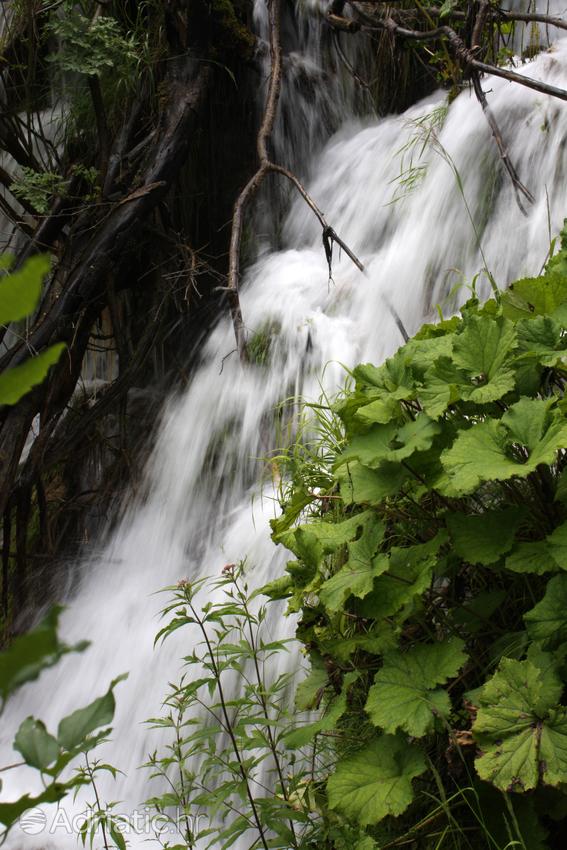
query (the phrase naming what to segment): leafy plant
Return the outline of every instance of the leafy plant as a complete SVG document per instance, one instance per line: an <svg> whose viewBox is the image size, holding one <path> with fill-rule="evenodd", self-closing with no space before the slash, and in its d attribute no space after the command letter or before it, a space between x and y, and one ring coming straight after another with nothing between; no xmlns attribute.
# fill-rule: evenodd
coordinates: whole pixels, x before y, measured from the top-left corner
<svg viewBox="0 0 567 850"><path fill-rule="evenodd" d="M21 756L24 764L39 772L44 789L34 797L26 794L11 802L0 802L0 841L4 840L21 815L27 810L44 803L56 803L73 790L90 782L91 778L83 770L76 773L69 779L63 779L63 775L70 762L107 740L110 729L106 728L113 718L115 709L114 688L124 675L112 682L106 694L85 707L78 709L60 721L55 736L49 732L42 721L31 716L23 720L14 738L14 748ZM65 653L85 651L89 642L83 642L70 646L60 642L57 631L60 609L55 607L35 629L15 639L9 648L0 654L0 715L4 709L7 699L22 685L37 678L43 670L57 663Z"/></svg>
<svg viewBox="0 0 567 850"><path fill-rule="evenodd" d="M91 19L71 8L64 16L55 18L49 24L50 32L60 40L59 49L48 57L48 61L55 62L62 71L98 77L106 70L124 71L126 65L137 60L136 43L132 36L124 36L116 19L109 16L101 16Z"/></svg>
<svg viewBox="0 0 567 850"><path fill-rule="evenodd" d="M0 326L25 319L35 311L41 295L42 282L51 265L48 257L36 256L28 259L19 271L4 274L0 279ZM0 405L14 405L35 386L44 380L51 366L57 362L65 348L64 344L59 343L51 346L39 355L30 358L21 365L4 371L0 375Z"/></svg>
<svg viewBox="0 0 567 850"><path fill-rule="evenodd" d="M312 662L312 672L297 694L316 688L311 707L322 706L324 714L288 736L287 743L300 748L320 734L334 740L335 764L320 771L321 810L335 811L354 826L365 826L370 847L396 846L410 835L424 847L550 848L564 826L567 731L566 678L567 612L567 415L563 396L567 367L567 227L559 251L539 278L521 279L483 305L474 296L455 317L425 327L380 368L366 363L353 369L352 383L335 403L316 406L331 424L319 434L319 447L301 464L301 452L288 452L290 479L281 516L273 521L273 537L295 554L285 573L263 589L268 596L288 599L289 610L300 614L298 633Z"/></svg>
<svg viewBox="0 0 567 850"><path fill-rule="evenodd" d="M11 185L11 191L14 196L26 201L39 213L43 215L49 211L49 203L52 197L63 189L66 184L62 177L56 173L47 171L39 172L31 168L23 167L18 177Z"/></svg>
<svg viewBox="0 0 567 850"><path fill-rule="evenodd" d="M319 847L331 831L348 846L350 839L360 835L360 828L339 821L333 813L321 811L320 785L313 776L324 755L324 747L312 746L310 760L298 762L290 745L298 729L288 695L294 674L269 672L275 657L288 649L286 641L265 640L266 610L248 591L242 565L227 564L219 581L182 582L170 590L174 599L163 611L170 619L155 639L164 640L180 629L190 628L201 641L185 659L187 671L166 697L164 715L149 721L154 727L171 730L171 741L164 753L153 753L148 763L152 777L165 783L165 792L147 801L178 833L182 847L203 846L228 849L243 834L251 847L282 848ZM310 683L298 693L299 714L311 704ZM205 589L220 600L199 605L198 596Z"/></svg>

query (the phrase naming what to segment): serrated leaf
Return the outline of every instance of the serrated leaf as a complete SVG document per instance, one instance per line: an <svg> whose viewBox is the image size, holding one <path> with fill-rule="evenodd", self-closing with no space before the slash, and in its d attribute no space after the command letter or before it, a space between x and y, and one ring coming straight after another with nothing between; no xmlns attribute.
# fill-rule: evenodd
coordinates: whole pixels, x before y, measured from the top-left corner
<svg viewBox="0 0 567 850"><path fill-rule="evenodd" d="M4 325L26 318L33 313L38 303L41 294L43 278L50 269L50 261L48 257L39 255L29 258L21 268L15 272L0 276L0 324Z"/></svg>
<svg viewBox="0 0 567 850"><path fill-rule="evenodd" d="M424 451L430 447L434 438L441 430L441 426L423 413L415 419L401 426L391 422L383 425L376 425L371 428L368 433L354 437L346 449L337 459L336 467L340 467L346 462L358 460L361 464L372 469L376 469L384 463L398 463L410 457L415 452Z"/></svg>
<svg viewBox="0 0 567 850"><path fill-rule="evenodd" d="M354 370L353 374L357 381L387 391L390 395L398 400L408 399L413 397L415 393L414 389L415 379L404 348L401 348L394 356L388 359L379 367L369 364L360 364Z"/></svg>
<svg viewBox="0 0 567 850"><path fill-rule="evenodd" d="M546 541L536 541L516 544L509 556L507 558L505 564L506 569L519 573L528 573L542 575L548 572L553 572L557 571L557 564L551 555L548 545Z"/></svg>
<svg viewBox="0 0 567 850"><path fill-rule="evenodd" d="M405 651L395 651L384 656L383 667L379 670L369 691L365 709L373 724L393 734L399 727L413 737L420 737L431 731L435 717L446 717L450 711L449 694L438 686L457 674L467 657L463 651L464 642L458 638L441 643L417 646Z"/></svg>
<svg viewBox="0 0 567 850"><path fill-rule="evenodd" d="M516 532L526 515L526 509L521 507L510 507L503 510L493 511L486 511L479 515L459 513L448 513L445 518L453 543L454 551L467 562L472 564L477 563L489 565L495 562L512 547Z"/></svg>
<svg viewBox="0 0 567 850"><path fill-rule="evenodd" d="M566 356L567 340L562 334L561 327L558 323L548 316L539 316L531 320L524 320L517 323L518 349L522 359L532 359L547 367L553 367L562 362Z"/></svg>
<svg viewBox="0 0 567 850"><path fill-rule="evenodd" d="M459 385L462 381L461 376L449 357L442 357L425 373L423 384L419 389L418 397L426 414L436 420L446 411L448 407L460 398Z"/></svg>
<svg viewBox="0 0 567 850"><path fill-rule="evenodd" d="M57 363L66 346L62 344L55 344L37 356L31 357L21 365L8 369L0 374L0 405L14 405L35 386L43 382L51 366Z"/></svg>
<svg viewBox="0 0 567 850"><path fill-rule="evenodd" d="M490 320L484 316L474 316L467 319L462 333L456 336L453 345L453 360L457 366L472 377L483 375L489 383L506 365L511 360L511 354L517 345L516 333L513 323L502 317L497 317Z"/></svg>
<svg viewBox="0 0 567 850"><path fill-rule="evenodd" d="M521 661L503 658L496 674L483 687L479 698L480 706L472 729L482 753L475 762L479 776L503 791L529 791L542 784L555 786L563 782L567 769L567 709L556 704L562 693L562 684L559 678L545 674L529 660Z"/></svg>
<svg viewBox="0 0 567 850"><path fill-rule="evenodd" d="M508 292L503 293L502 300L505 314L513 318L527 318L551 314L559 307L567 301L567 277L552 265L552 260L545 275L537 278L527 278L516 281L509 288Z"/></svg>
<svg viewBox="0 0 567 850"><path fill-rule="evenodd" d="M459 435L452 447L441 454L441 461L451 479L453 489L460 495L468 494L477 488L482 482L490 480L506 480L515 476L525 477L535 470L539 464L551 464L555 459L558 450L567 446L567 423L559 411L550 409L550 401L524 398L511 406L500 421L490 420L476 424ZM516 449L516 457L511 455L511 447L523 447L525 457L520 458Z"/></svg>
<svg viewBox="0 0 567 850"><path fill-rule="evenodd" d="M259 595L264 595L273 600L279 600L288 598L293 591L293 581L290 575L286 576L282 576L264 585L256 591L254 592L254 596Z"/></svg>
<svg viewBox="0 0 567 850"><path fill-rule="evenodd" d="M322 584L318 594L321 601L328 610L333 612L339 610L350 595L361 599L372 590L374 578L389 568L389 560L387 556L376 554L384 534L384 524L373 518L372 522L367 523L359 540L354 541L348 544L349 557L345 565L334 575Z"/></svg>
<svg viewBox="0 0 567 850"><path fill-rule="evenodd" d="M372 424L376 423L385 424L389 423L393 419L397 419L400 415L400 405L398 401L387 394L385 397L376 399L373 401L358 408L355 416L357 420L364 424Z"/></svg>
<svg viewBox="0 0 567 850"><path fill-rule="evenodd" d="M396 494L410 474L401 464L387 463L382 464L379 469L374 470L364 466L355 460L345 464L337 469L336 476L339 483L341 496L345 504L379 504L384 498Z"/></svg>
<svg viewBox="0 0 567 850"><path fill-rule="evenodd" d="M56 760L59 754L59 745L55 738L48 732L43 722L32 717L28 717L22 723L19 728L14 741L14 748L20 753L27 764L40 770L45 770Z"/></svg>
<svg viewBox="0 0 567 850"><path fill-rule="evenodd" d="M336 523L325 521L314 521L303 527L316 537L325 552L335 552L342 546L354 540L363 528L370 523L375 522L375 514L369 511L365 511L340 522Z"/></svg>
<svg viewBox="0 0 567 850"><path fill-rule="evenodd" d="M548 581L544 597L536 606L524 615L524 619L528 633L531 639L542 643L545 647L558 645L567 639L567 575L562 574L552 578Z"/></svg>
<svg viewBox="0 0 567 850"><path fill-rule="evenodd" d="M371 629L365 633L350 637L339 635L335 638L328 639L322 638L319 642L321 651L342 663L347 662L353 653L360 650L369 654L380 655L387 651L392 650L398 645L398 637L394 628L381 623L377 629Z"/></svg>
<svg viewBox="0 0 567 850"><path fill-rule="evenodd" d="M546 539L547 548L551 557L559 567L567 570L567 521L555 529Z"/></svg>
<svg viewBox="0 0 567 850"><path fill-rule="evenodd" d="M389 570L374 580L373 590L356 607L358 612L364 617L377 620L394 615L401 610L412 606L416 600L430 585L438 550L447 541L447 534L444 530L429 542L411 547L393 547L390 552Z"/></svg>
<svg viewBox="0 0 567 850"><path fill-rule="evenodd" d="M385 735L367 745L353 756L339 762L327 783L329 807L338 811L363 826L377 823L388 815L397 816L403 813L413 800L412 780L426 771L426 764L422 751L414 745L409 744L400 736Z"/></svg>

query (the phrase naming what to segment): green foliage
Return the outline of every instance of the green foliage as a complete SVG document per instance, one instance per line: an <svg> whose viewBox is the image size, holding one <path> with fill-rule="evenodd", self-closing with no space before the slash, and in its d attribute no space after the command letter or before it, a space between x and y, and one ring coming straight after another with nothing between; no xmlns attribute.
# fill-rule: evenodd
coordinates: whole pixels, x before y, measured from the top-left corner
<svg viewBox="0 0 567 850"><path fill-rule="evenodd" d="M388 815L400 815L412 801L412 779L426 771L425 758L419 748L408 744L402 737L384 735L356 754L340 762L327 784L330 809L337 809L363 826L378 822Z"/></svg>
<svg viewBox="0 0 567 850"><path fill-rule="evenodd" d="M567 708L558 705L563 689L563 683L553 670L543 670L529 660L520 661L503 658L497 672L483 687L479 697L480 707L472 730L482 753L476 760L478 775L503 791L529 791L540 785L557 786L564 782L567 774Z"/></svg>
<svg viewBox="0 0 567 850"><path fill-rule="evenodd" d="M366 363L353 369L352 382L335 403L321 405L328 422L319 432L319 442L299 463L297 449L288 453L290 483L282 493L283 515L273 522L273 539L294 552L285 574L264 589L270 596L287 597L289 611L300 615L298 634L312 660L312 671L296 693L301 708L321 708L321 718L287 736L293 746L302 746L318 735L330 736L336 759L329 771L321 808L341 816L376 842L422 836L425 848L446 846L428 841L431 818L436 821L436 835L453 836L454 847L547 847L545 835L556 828L548 818L550 794L567 806L567 705L565 701L567 638L567 421L564 388L567 371L567 228L559 251L539 278L521 280L483 305L473 297L453 319L426 326L380 368ZM519 795L530 793L529 805L518 804ZM486 821L482 807L490 799L490 818ZM285 478L285 453L278 458Z"/></svg>
<svg viewBox="0 0 567 850"><path fill-rule="evenodd" d="M60 721L56 735L51 734L42 721L31 716L22 721L14 739L14 748L21 756L24 763L40 773L44 791L34 797L26 794L14 801L0 803L0 844L20 817L28 809L46 803L58 802L71 792L86 784L92 784L92 776L81 769L69 777L66 769L73 760L86 754L95 747L107 740L110 728L101 729L113 720L115 706L113 689L124 676L112 682L107 694ZM59 640L57 629L61 608L54 607L35 629L15 639L8 649L0 653L0 715L7 700L19 687L37 678L42 671L58 662L63 655L70 652L82 652L89 645L85 641L70 647ZM118 844L119 850L125 849Z"/></svg>
<svg viewBox="0 0 567 850"><path fill-rule="evenodd" d="M324 738L346 711L350 687L355 684L356 676L346 677L343 690L316 723L301 724L301 711L317 705L319 685L327 682L316 669L298 692L299 713L288 707L293 674L277 674L277 656L287 650L287 642L266 640L265 607L249 594L242 565L228 564L219 580L182 581L177 587L168 588L173 598L163 612L168 619L155 641L165 640L180 629L194 631L193 652L184 659L186 669L179 683L171 686L162 715L149 721L152 726L170 732L170 741L164 752L151 754L148 765L153 780L161 780L163 791L147 801L170 828L174 847L208 846L224 850L245 834L247 846L285 850L329 846L330 835L338 848L354 847L365 836L362 828L350 825L326 807L319 772L330 754ZM349 540L357 531L349 522L335 526L333 540ZM318 545L322 549L333 545L322 529ZM294 751L298 746L309 750L310 759L299 759ZM394 776L384 777L384 794L388 783L397 784ZM408 764L407 775L415 768ZM361 844L360 850L374 846Z"/></svg>
<svg viewBox="0 0 567 850"><path fill-rule="evenodd" d="M93 19L79 13L71 8L65 15L51 20L49 27L51 34L60 40L59 50L48 57L49 61L54 62L63 71L99 77L104 71L109 70L124 73L129 63L137 61L136 43L133 36L124 36L116 19L109 16L99 16Z"/></svg>
<svg viewBox="0 0 567 850"><path fill-rule="evenodd" d="M11 185L11 191L14 196L28 202L39 214L45 215L49 209L49 204L52 196L62 191L66 184L65 180L57 173L49 172L38 172L31 168L23 167L18 177Z"/></svg>
<svg viewBox="0 0 567 850"><path fill-rule="evenodd" d="M49 260L45 257L31 257L18 272L6 273L0 280L0 325L4 325L24 319L34 312L40 298L43 278L50 268ZM35 386L43 382L51 366L57 362L65 348L64 344L56 344L19 366L6 370L0 374L0 405L13 405Z"/></svg>

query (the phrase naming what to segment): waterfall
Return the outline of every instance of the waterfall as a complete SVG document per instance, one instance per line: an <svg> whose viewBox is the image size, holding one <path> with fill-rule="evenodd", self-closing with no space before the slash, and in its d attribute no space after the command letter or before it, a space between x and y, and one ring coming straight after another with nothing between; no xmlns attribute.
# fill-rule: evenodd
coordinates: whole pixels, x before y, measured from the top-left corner
<svg viewBox="0 0 567 850"><path fill-rule="evenodd" d="M4 715L0 735L0 766L15 761L10 742L20 721L30 713L42 718L52 730L60 718L104 692L114 676L129 671L129 679L118 687L114 734L101 755L126 774L100 783L104 800L119 800L126 815L153 793L145 772L137 769L160 744L159 734L143 725L146 718L157 715L169 681L178 679L181 656L190 653L184 637L153 650L163 598L155 592L185 577L219 575L224 564L246 558L251 582L256 587L281 573L287 553L271 543L268 520L279 512L273 492L259 482L265 465L259 459L272 448L273 408L286 396L318 397L322 387L331 394L345 379L344 367L366 360L380 362L403 342L389 306L393 306L410 334L440 309L449 315L467 298L473 281L482 297L489 294L487 267L500 287L523 274L537 274L567 209L567 105L502 80L484 80L484 85L520 176L536 197L536 203L522 216L477 100L466 90L447 107L442 92L421 102L402 115L382 119L347 116L335 134L301 165L310 191L331 224L367 267L364 274L336 251L330 282L318 223L300 197L293 200L285 216L281 250L264 252L246 273L240 298L248 334L274 329L268 365L242 368L234 351L234 332L228 317L221 319L206 343L189 387L166 404L140 491L126 502L122 518L96 556L80 567L81 576L63 619L62 632L68 642L87 637L93 644L83 655L69 655L12 699ZM567 40L522 67L520 71L567 88ZM76 847L75 837L62 832L32 836L14 828L9 847ZM22 769L3 773L2 799L6 801L34 788L34 772ZM304 54L293 59L293 67L319 68L312 35L302 41ZM296 112L312 134L323 132L319 114L302 100ZM267 626L274 639L292 628L275 608ZM64 800L64 808L82 810L81 801ZM298 666L293 655L280 663Z"/></svg>

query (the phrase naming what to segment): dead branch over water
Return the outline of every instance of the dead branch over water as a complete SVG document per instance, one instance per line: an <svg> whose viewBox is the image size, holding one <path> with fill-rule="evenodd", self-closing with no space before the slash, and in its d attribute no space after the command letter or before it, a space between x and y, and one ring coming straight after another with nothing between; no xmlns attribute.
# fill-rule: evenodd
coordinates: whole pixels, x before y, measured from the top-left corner
<svg viewBox="0 0 567 850"><path fill-rule="evenodd" d="M484 32L487 25L506 22L539 23L567 30L567 20L553 16L537 13L522 13L491 6L487 0L471 5L467 13L457 10L442 11L439 7L424 7L418 3L413 10L391 8L384 0L371 0L363 3L358 0L335 0L326 15L327 22L337 33L388 32L392 38L415 43L417 47L426 42L438 42L446 45L463 78L471 81L475 95L483 111L498 150L500 158L511 180L518 205L522 213L526 214L522 199L534 204L534 196L522 182L515 167L510 158L504 138L482 88L481 74L493 75L558 99L567 100L567 90L549 84L500 66L483 61L479 57L483 52ZM471 22L467 44L454 28L447 23L431 26L432 21L441 19L451 21ZM425 25L423 29L408 28L404 24L409 15L419 16ZM347 3L354 17L344 17L344 8ZM376 7L374 11L368 9L372 4Z"/></svg>
<svg viewBox="0 0 567 850"><path fill-rule="evenodd" d="M342 248L354 264L363 272L364 267L358 258L327 222L324 215L296 176L289 170L273 162L270 158L268 149L276 118L282 78L282 53L280 33L281 15L281 0L269 0L270 72L265 107L257 139L258 168L237 198L234 209L229 254L229 268L227 288L237 347L241 360L246 361L246 335L239 297L240 261L242 234L245 211L256 194L267 174L274 173L282 175L294 186L317 217L321 226L326 253L329 259L329 248L334 241Z"/></svg>

